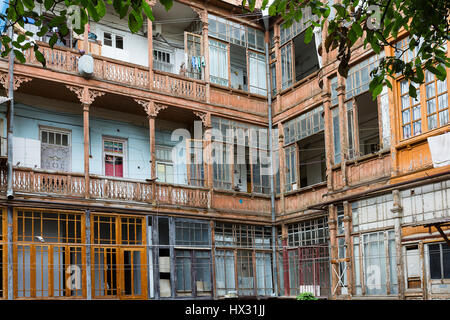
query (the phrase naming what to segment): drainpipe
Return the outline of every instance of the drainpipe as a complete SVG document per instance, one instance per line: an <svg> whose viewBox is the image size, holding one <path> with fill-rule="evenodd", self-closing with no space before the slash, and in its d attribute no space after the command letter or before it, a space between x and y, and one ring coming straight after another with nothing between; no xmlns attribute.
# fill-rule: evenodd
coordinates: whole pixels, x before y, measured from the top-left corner
<svg viewBox="0 0 450 320"><path fill-rule="evenodd" d="M13 172L13 143L14 121L14 81L13 76L14 62L15 56L13 50L11 50L9 60L9 88L8 92L9 106L8 129L7 136L7 151L8 155L7 170L7 199L13 199L14 195L12 186ZM14 33L13 26L11 26L9 32L9 36L12 40Z"/></svg>
<svg viewBox="0 0 450 320"><path fill-rule="evenodd" d="M270 168L270 184L271 206L272 230L272 262L275 294L278 295L278 280L276 248L277 241L276 232L275 219L276 221L275 212L275 198L274 181L273 158L273 147L272 143L273 141L272 136L273 132L272 127L272 110L271 91L272 93L270 78L269 55L269 51L268 44L266 41L265 46L266 70L267 95L268 107L268 132L269 146ZM266 31L267 33L269 30L269 17L264 15L263 20Z"/></svg>

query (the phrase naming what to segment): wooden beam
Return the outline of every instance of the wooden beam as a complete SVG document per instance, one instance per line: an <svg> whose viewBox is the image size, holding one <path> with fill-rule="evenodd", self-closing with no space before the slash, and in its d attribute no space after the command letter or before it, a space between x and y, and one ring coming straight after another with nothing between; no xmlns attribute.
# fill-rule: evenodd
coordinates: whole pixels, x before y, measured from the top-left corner
<svg viewBox="0 0 450 320"><path fill-rule="evenodd" d="M90 141L89 134L89 104L84 103L86 104L83 104L83 119L84 141L84 164L85 186L85 198L88 199L90 198L90 189L89 162L89 156L90 158L89 149L89 145Z"/></svg>
<svg viewBox="0 0 450 320"><path fill-rule="evenodd" d="M434 224L434 226L438 231L442 237L446 242L449 247L450 245L450 238L449 240L446 234L445 234L441 228L441 225L439 224Z"/></svg>
<svg viewBox="0 0 450 320"><path fill-rule="evenodd" d="M85 242L86 246L85 250L86 258L86 267L85 265L86 271L85 270L86 275L86 294L87 300L91 300L92 298L91 274L91 217L90 210L86 210L85 213Z"/></svg>

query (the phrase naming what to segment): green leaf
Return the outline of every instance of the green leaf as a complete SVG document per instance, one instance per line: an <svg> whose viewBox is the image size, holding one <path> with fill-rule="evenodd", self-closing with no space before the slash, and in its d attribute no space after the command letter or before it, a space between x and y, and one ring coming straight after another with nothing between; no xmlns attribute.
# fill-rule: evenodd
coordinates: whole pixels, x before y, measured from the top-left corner
<svg viewBox="0 0 450 320"><path fill-rule="evenodd" d="M143 21L142 15L141 13L137 13L133 10L134 11L131 11L128 17L128 25L131 32L135 33L139 31L142 25Z"/></svg>
<svg viewBox="0 0 450 320"><path fill-rule="evenodd" d="M166 11L169 11L173 4L173 0L159 0L161 4L165 7Z"/></svg>
<svg viewBox="0 0 450 320"><path fill-rule="evenodd" d="M311 42L313 35L313 30L312 26L309 26L306 30L304 38L304 41L307 45L310 41Z"/></svg>
<svg viewBox="0 0 450 320"><path fill-rule="evenodd" d="M26 6L28 10L33 10L35 5L34 6L34 1L32 0L23 0L24 5Z"/></svg>
<svg viewBox="0 0 450 320"><path fill-rule="evenodd" d="M53 48L53 47L56 43L58 39L58 35L55 33L53 33L49 41L49 46Z"/></svg>
<svg viewBox="0 0 450 320"><path fill-rule="evenodd" d="M154 21L154 18L151 7L148 5L146 1L143 1L143 8L144 12L148 18L152 21Z"/></svg>
<svg viewBox="0 0 450 320"><path fill-rule="evenodd" d="M271 16L275 16L277 13L277 9L276 5L273 4L269 6L269 15Z"/></svg>
<svg viewBox="0 0 450 320"><path fill-rule="evenodd" d="M264 10L266 7L268 3L268 0L263 0L261 7L261 10Z"/></svg>
<svg viewBox="0 0 450 320"><path fill-rule="evenodd" d="M20 50L14 50L14 54L17 59L22 63L25 63L26 60L24 55L23 54Z"/></svg>
<svg viewBox="0 0 450 320"><path fill-rule="evenodd" d="M42 26L42 28L35 34L39 37L43 37L48 31L48 27L46 26Z"/></svg>
<svg viewBox="0 0 450 320"><path fill-rule="evenodd" d="M346 8L340 4L333 4L333 6L336 10L338 15L341 17L345 17L347 13Z"/></svg>
<svg viewBox="0 0 450 320"><path fill-rule="evenodd" d="M363 34L363 30L361 26L358 22L354 22L356 23L353 23L351 29L354 31L358 38L362 36Z"/></svg>
<svg viewBox="0 0 450 320"><path fill-rule="evenodd" d="M44 56L35 46L35 50L34 51L36 59L44 66L42 67L46 67L46 61Z"/></svg>
<svg viewBox="0 0 450 320"><path fill-rule="evenodd" d="M410 97L415 98L417 97L417 92L415 86L411 83L410 82L409 89L409 95Z"/></svg>
<svg viewBox="0 0 450 320"><path fill-rule="evenodd" d="M103 0L97 0L97 5L95 6L97 13L100 18L104 17L106 13L106 8L105 4ZM143 3L146 3L146 1L144 0Z"/></svg>
<svg viewBox="0 0 450 320"><path fill-rule="evenodd" d="M24 41L25 41L25 35L21 34L17 37L17 42L20 43Z"/></svg>
<svg viewBox="0 0 450 320"><path fill-rule="evenodd" d="M54 0L44 0L44 6L46 10L50 10L50 9L53 5L54 4Z"/></svg>

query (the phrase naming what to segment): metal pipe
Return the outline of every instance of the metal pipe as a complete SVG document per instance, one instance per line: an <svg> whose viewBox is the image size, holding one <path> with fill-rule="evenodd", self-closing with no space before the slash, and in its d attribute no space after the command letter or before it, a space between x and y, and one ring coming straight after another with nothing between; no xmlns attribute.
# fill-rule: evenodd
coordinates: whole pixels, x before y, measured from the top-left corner
<svg viewBox="0 0 450 320"><path fill-rule="evenodd" d="M272 137L273 133L272 126L272 106L270 74L269 59L269 51L268 44L266 41L265 46L266 70L267 95L268 107L268 127L269 150L270 164L270 191L271 207L272 229L272 261L273 273L274 281L273 279L275 295L278 295L278 278L276 252L277 237L276 236L276 226L274 225L276 221L275 208L275 196L274 181L273 158L273 147L272 143L273 141ZM266 15L263 19L266 31L269 32L269 26L268 19L270 18Z"/></svg>
<svg viewBox="0 0 450 320"><path fill-rule="evenodd" d="M8 161L7 162L7 199L13 199L14 195L12 186L13 170L13 144L14 122L14 76L13 72L15 55L13 50L11 50L9 60L9 87L8 91L9 107L8 127L7 140ZM12 25L9 30L9 35L11 39L13 39L14 31Z"/></svg>

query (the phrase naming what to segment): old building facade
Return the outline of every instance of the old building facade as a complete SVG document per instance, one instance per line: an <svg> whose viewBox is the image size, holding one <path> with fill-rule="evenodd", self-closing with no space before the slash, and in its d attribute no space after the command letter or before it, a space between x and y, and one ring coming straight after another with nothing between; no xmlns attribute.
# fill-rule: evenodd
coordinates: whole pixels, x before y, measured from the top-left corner
<svg viewBox="0 0 450 320"><path fill-rule="evenodd" d="M130 34L126 23L119 19L110 7L100 23L91 22L84 36L71 35L51 49L46 36L36 38L48 63L44 69L31 51L26 53L26 64L14 63L14 80L10 87L8 59L0 59L0 76L6 95L13 86L14 110L8 102L1 104L0 273L0 299L220 299L226 297L294 297L307 291L326 299L450 299L450 185L449 136L449 84L428 73L416 99L408 96L408 84L400 75L373 101L369 92L370 73L383 56L396 54L389 46L378 54L357 42L346 80L337 73L336 53L322 50L326 30L315 30L313 41L304 44L304 32L312 15L306 11L300 21L285 29L281 18L265 18L259 13L245 14L237 1L176 1L168 13L159 2L152 3L155 21L147 21L137 34ZM408 36L405 32L391 42L402 49L408 44ZM12 151L7 152L7 134L12 134ZM415 53L410 51L403 58L412 59ZM11 175L6 163L12 163Z"/></svg>

